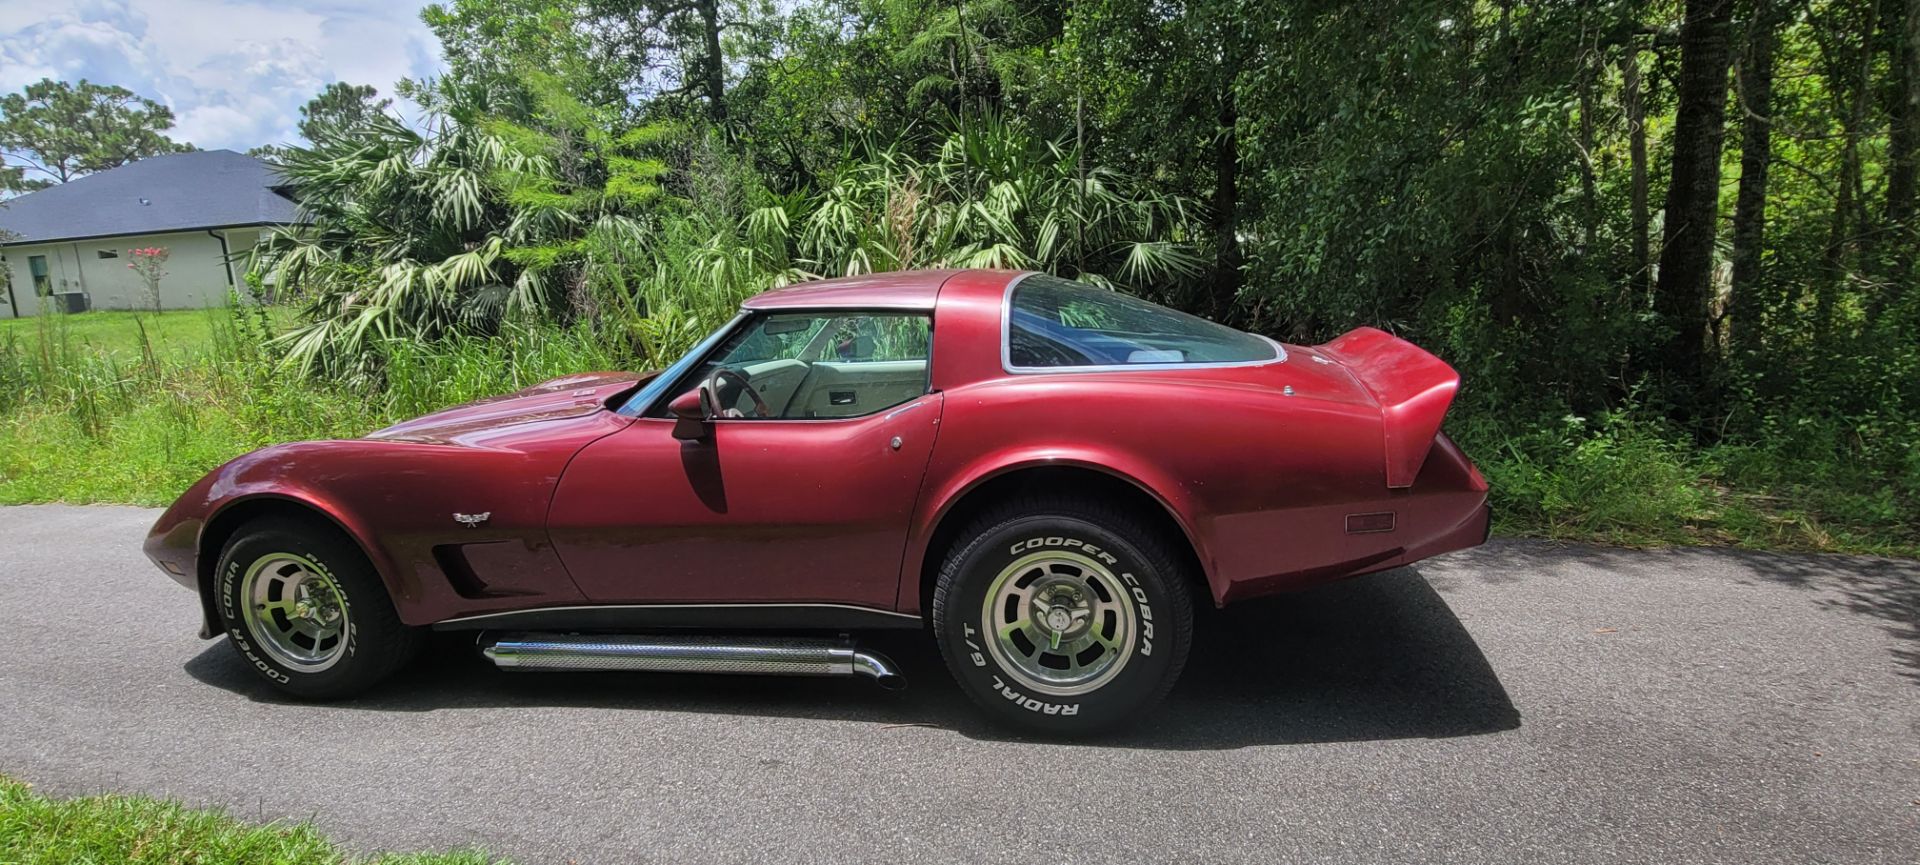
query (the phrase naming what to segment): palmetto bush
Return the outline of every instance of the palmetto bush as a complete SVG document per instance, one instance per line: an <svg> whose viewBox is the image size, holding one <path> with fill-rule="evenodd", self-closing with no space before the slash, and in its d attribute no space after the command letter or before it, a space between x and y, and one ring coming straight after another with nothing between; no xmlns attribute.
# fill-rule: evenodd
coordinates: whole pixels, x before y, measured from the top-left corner
<svg viewBox="0 0 1920 865"><path fill-rule="evenodd" d="M848 161L815 193L778 196L758 188L739 190L746 210L714 206L699 183L675 183L669 175L704 177L707 167L664 154L696 152L697 133L657 124L617 133L561 93L543 90L543 112L533 125L437 116L422 133L389 118L285 155L285 174L310 225L277 232L265 240L257 267L276 291L303 304L307 320L285 337L290 365L354 378L378 375L395 342L435 345L453 336L495 334L509 321L590 327L609 343L609 356L647 365L664 364L734 312L740 300L759 291L809 279L926 267L988 267L1044 270L1107 285L1153 292L1192 280L1203 266L1186 244L1198 224L1191 205L1107 169L1082 167L1073 150L989 117L961 124L915 151L905 143L871 147Z"/></svg>
<svg viewBox="0 0 1920 865"><path fill-rule="evenodd" d="M551 88L538 91L549 99L543 127L435 115L420 132L389 116L283 154L283 172L308 224L270 233L260 248L255 267L279 294L304 305L305 323L284 336L290 364L350 375L369 373L385 342L435 343L452 336L493 334L509 318L568 321L593 315L597 296L618 296L626 275L645 259L640 249L656 217L666 165L644 153L673 130L649 125L615 136L583 108Z"/></svg>
<svg viewBox="0 0 1920 865"><path fill-rule="evenodd" d="M435 338L462 324L473 324L499 290L500 227L511 219L502 200L486 184L486 175L509 157L502 142L475 129L443 122L423 136L392 118L382 117L353 133L284 152L282 170L308 225L273 232L258 247L256 265L283 297L304 304L308 323L289 333L293 359L306 366L358 355L373 340L406 337Z"/></svg>
<svg viewBox="0 0 1920 865"><path fill-rule="evenodd" d="M869 158L848 163L809 208L794 234L799 260L827 276L923 267L974 267L1036 269L1139 290L1198 277L1204 264L1188 247L1197 225L1193 205L1181 198L1160 194L1111 169L1083 166L1070 146L1037 138L1019 126L989 116L962 123L940 141L931 158L917 159L898 145L875 149ZM770 222L781 217L755 215Z"/></svg>
<svg viewBox="0 0 1920 865"><path fill-rule="evenodd" d="M651 246L662 265L649 282L650 309L659 310L679 297L727 299L797 281L907 269L978 267L1040 270L1143 293L1163 291L1198 278L1205 265L1190 246L1201 216L1187 200L1154 192L1144 184L1109 169L1082 166L1070 146L1037 138L1023 128L988 117L961 123L922 149L932 154L921 158L904 142L868 148L863 156L848 159L818 193L771 200L736 220L691 219L676 226L687 235Z"/></svg>

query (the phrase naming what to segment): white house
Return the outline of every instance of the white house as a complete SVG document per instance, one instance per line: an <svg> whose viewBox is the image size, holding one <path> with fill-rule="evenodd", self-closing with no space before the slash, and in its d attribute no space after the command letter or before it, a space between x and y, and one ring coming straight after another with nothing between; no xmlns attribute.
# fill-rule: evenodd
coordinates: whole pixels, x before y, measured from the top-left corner
<svg viewBox="0 0 1920 865"><path fill-rule="evenodd" d="M121 309L148 308L151 303L144 280L128 266L133 248L163 247L170 251L160 292L162 308L188 308L222 304L230 288L241 285L253 248L266 229L297 222L297 207L285 194L275 168L255 158L228 150L160 155L0 202L0 264L9 276L0 299L0 318L38 315L42 310Z"/></svg>

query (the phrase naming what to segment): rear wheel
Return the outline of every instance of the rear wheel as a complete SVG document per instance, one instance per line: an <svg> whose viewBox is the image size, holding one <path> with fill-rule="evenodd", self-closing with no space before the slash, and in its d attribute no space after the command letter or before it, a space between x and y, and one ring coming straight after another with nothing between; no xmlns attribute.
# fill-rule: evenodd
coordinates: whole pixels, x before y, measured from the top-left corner
<svg viewBox="0 0 1920 865"><path fill-rule="evenodd" d="M378 576L358 547L334 527L274 518L244 526L224 548L216 573L219 610L232 645L245 661L276 688L298 698L321 699L349 696L370 688L412 659L419 651L425 635L401 622Z"/></svg>
<svg viewBox="0 0 1920 865"><path fill-rule="evenodd" d="M1179 675L1191 643L1192 617L1185 560L1164 534L1125 510L1073 499L1049 498L1008 502L977 519L946 557L934 593L934 627L944 659L968 695L999 719L1034 731L1068 734L1101 730L1137 720L1166 694Z"/></svg>

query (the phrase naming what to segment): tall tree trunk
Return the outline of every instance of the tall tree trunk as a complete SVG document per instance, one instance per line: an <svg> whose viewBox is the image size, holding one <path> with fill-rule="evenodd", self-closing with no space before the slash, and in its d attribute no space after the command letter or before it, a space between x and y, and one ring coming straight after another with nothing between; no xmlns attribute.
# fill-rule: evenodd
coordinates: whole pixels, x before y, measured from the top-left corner
<svg viewBox="0 0 1920 865"><path fill-rule="evenodd" d="M1213 21L1219 40L1220 61L1213 85L1214 132L1213 149L1214 186L1211 203L1215 251L1214 273L1210 299L1214 317L1231 321L1242 283L1242 251L1239 239L1240 173L1237 130L1238 120L1237 89L1239 66L1244 54L1237 21Z"/></svg>
<svg viewBox="0 0 1920 865"><path fill-rule="evenodd" d="M1732 229L1733 240L1731 301L1723 319L1722 335L1731 328L1733 344L1746 352L1759 349L1762 286L1762 262L1765 240L1766 203L1771 156L1773 65L1779 18L1773 0L1754 0L1745 51L1738 68L1742 139L1740 176Z"/></svg>
<svg viewBox="0 0 1920 865"><path fill-rule="evenodd" d="M698 0L698 11L703 32L705 57L702 65L703 89L709 104L709 118L717 126L724 130L727 124L728 114L725 97L724 59L721 48L721 23L718 15L717 0Z"/></svg>
<svg viewBox="0 0 1920 865"><path fill-rule="evenodd" d="M1827 277L1817 285L1813 329L1816 342L1824 344L1831 335L1840 294L1855 272L1849 261L1849 252L1857 253L1856 262L1871 260L1872 254L1868 238L1871 228L1866 208L1863 163L1859 142L1866 133L1867 111L1870 104L1874 33L1880 17L1878 0L1874 0L1865 29L1860 35L1856 71L1849 73L1842 70L1840 57L1835 56L1831 64L1831 87L1836 97L1845 94L1848 100L1840 114L1843 137L1840 174L1826 253ZM1852 75L1852 81L1842 80L1848 74Z"/></svg>
<svg viewBox="0 0 1920 865"><path fill-rule="evenodd" d="M1623 80L1622 102L1628 128L1631 181L1630 196L1632 267L1631 280L1635 304L1644 303L1649 295L1651 282L1650 225L1647 141L1637 46L1630 43L1621 61Z"/></svg>
<svg viewBox="0 0 1920 865"><path fill-rule="evenodd" d="M1220 89L1214 154L1215 182L1211 205L1214 223L1216 258L1212 302L1215 318L1226 319L1230 317L1241 283L1241 251L1238 237L1239 173L1237 146L1237 109L1232 78L1228 78Z"/></svg>
<svg viewBox="0 0 1920 865"><path fill-rule="evenodd" d="M1656 362L1683 402L1697 404L1697 386L1704 381L1705 352L1720 179L1719 165L1725 129L1725 110L1728 85L1732 0L1685 0L1685 18L1679 34L1681 61L1678 79L1671 178L1665 205L1663 241L1654 306L1667 330Z"/></svg>
<svg viewBox="0 0 1920 865"><path fill-rule="evenodd" d="M1854 210L1854 192L1859 180L1857 149L1851 142L1854 132L1848 130L1843 133L1849 142L1843 150L1841 170L1829 227L1829 235L1824 258L1826 273L1816 284L1813 333L1816 344L1825 344L1831 334L1839 295L1848 278L1847 250L1850 233L1851 216Z"/></svg>
<svg viewBox="0 0 1920 865"><path fill-rule="evenodd" d="M1593 91L1596 77L1603 67L1599 58L1592 58L1582 74L1579 86L1579 140L1581 151L1582 219L1582 253L1590 252L1595 246L1600 215L1597 193L1597 182L1593 154L1595 147L1595 132Z"/></svg>
<svg viewBox="0 0 1920 865"><path fill-rule="evenodd" d="M959 116L963 122L966 117L968 98L967 86L969 72L972 65L972 50L968 37L964 0L955 0L955 10L958 46L950 57L950 64L954 72L958 88L959 102Z"/></svg>
<svg viewBox="0 0 1920 865"><path fill-rule="evenodd" d="M1892 249L1885 287L1870 299L1869 310L1874 318L1890 303L1897 304L1911 289L1915 276L1916 247L1920 247L1920 225L1915 224L1916 210L1920 205L1920 160L1915 148L1920 144L1920 0L1905 0L1899 44L1894 57L1894 83L1888 158L1886 217Z"/></svg>

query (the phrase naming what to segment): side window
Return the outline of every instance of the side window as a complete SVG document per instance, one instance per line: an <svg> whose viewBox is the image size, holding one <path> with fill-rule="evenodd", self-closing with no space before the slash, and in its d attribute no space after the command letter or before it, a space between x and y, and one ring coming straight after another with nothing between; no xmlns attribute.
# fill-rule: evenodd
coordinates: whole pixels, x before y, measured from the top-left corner
<svg viewBox="0 0 1920 865"><path fill-rule="evenodd" d="M836 319L825 359L846 362L917 362L924 365L929 356L930 331L927 317L915 315L885 315L873 314Z"/></svg>
<svg viewBox="0 0 1920 865"><path fill-rule="evenodd" d="M831 311L757 314L723 343L676 388L682 393L726 370L715 393L722 417L742 419L830 419L862 416L910 401L928 392L932 320L925 314L886 312ZM654 414L664 417L663 405Z"/></svg>
<svg viewBox="0 0 1920 865"><path fill-rule="evenodd" d="M1018 370L1097 366L1247 363L1271 361L1281 357L1277 345L1262 338L1123 294L1044 275L1033 275L1016 284L1009 302L1006 354L1007 367Z"/></svg>
<svg viewBox="0 0 1920 865"><path fill-rule="evenodd" d="M747 330L743 338L726 353L727 363L738 364L793 359L799 356L828 323L824 318L776 315L761 320Z"/></svg>

